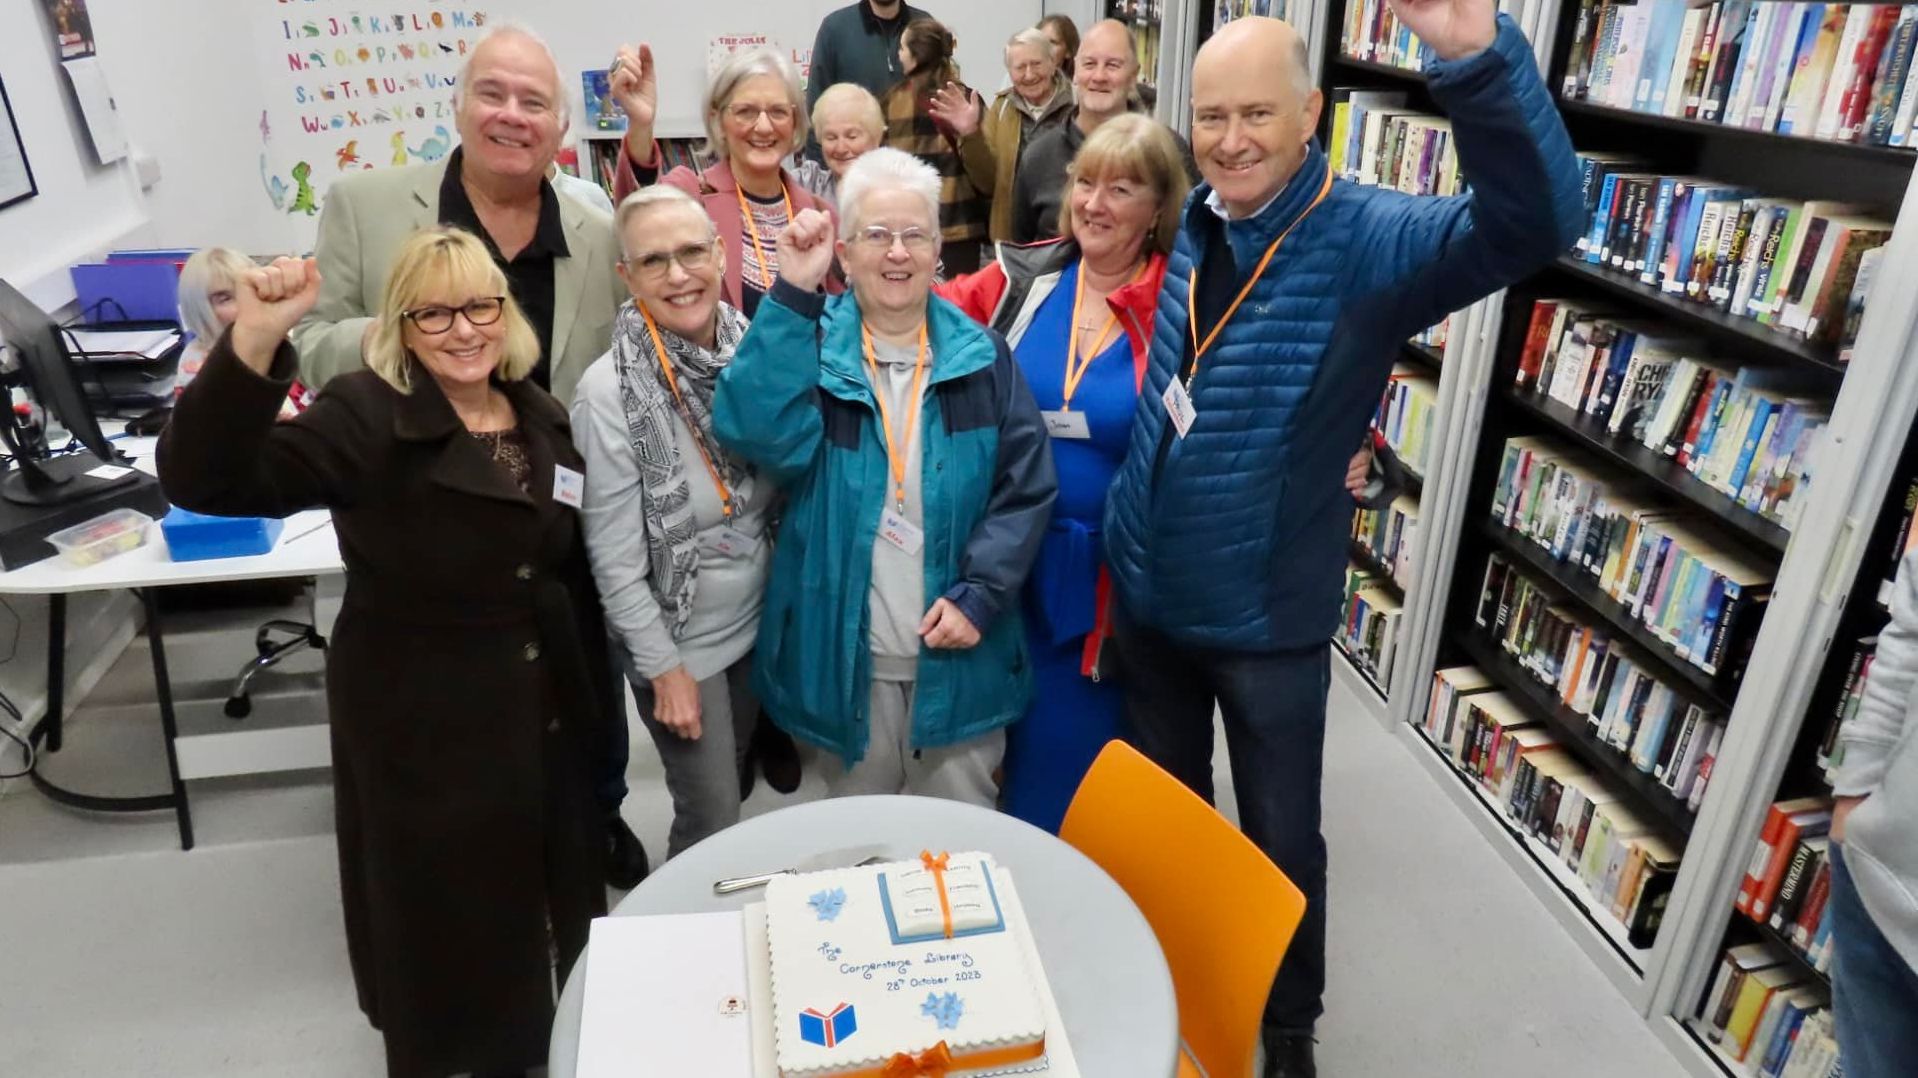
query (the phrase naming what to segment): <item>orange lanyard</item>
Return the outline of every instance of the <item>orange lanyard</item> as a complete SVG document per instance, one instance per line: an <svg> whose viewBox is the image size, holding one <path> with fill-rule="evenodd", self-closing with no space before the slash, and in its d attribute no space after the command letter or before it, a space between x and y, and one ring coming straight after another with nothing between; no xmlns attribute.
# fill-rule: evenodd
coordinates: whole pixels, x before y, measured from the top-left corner
<svg viewBox="0 0 1918 1078"><path fill-rule="evenodd" d="M922 322L918 335L918 351L912 388L903 434L904 449L897 445L885 393L879 388L880 375L870 326L862 322L862 338L873 389L885 434L889 468L893 479L896 509L903 514L905 507L906 472L906 456L910 449L912 436L921 410L921 397L928 356L926 325Z"/></svg>
<svg viewBox="0 0 1918 1078"><path fill-rule="evenodd" d="M769 292L773 283L773 276L769 269L765 250L756 226L755 216L741 188L735 187L742 216L751 237L754 250L758 258L763 291ZM791 201L782 179L781 184L781 192L785 207L788 225L792 221L793 214Z"/></svg>
<svg viewBox="0 0 1918 1078"><path fill-rule="evenodd" d="M1186 379L1188 389L1197 372L1199 360L1214 342L1261 276L1285 239L1327 196L1332 185L1332 175L1329 169L1320 190L1310 205L1274 240L1219 321L1201 343L1198 339L1196 293L1198 266L1193 266L1188 282L1188 325L1195 351L1192 372Z"/></svg>
<svg viewBox="0 0 1918 1078"><path fill-rule="evenodd" d="M1070 411L1070 403L1089 366L1105 349L1111 340L1118 323L1117 311L1108 310L1108 318L1092 350L1080 361L1078 349L1080 332L1079 319L1084 295L1086 268L1082 259L1076 284L1064 379L1062 411ZM1136 282L1144 272L1143 263L1127 284Z"/></svg>
<svg viewBox="0 0 1918 1078"><path fill-rule="evenodd" d="M687 423L693 441L719 495L724 519L730 522L734 514L734 502L732 494L707 452L703 441L694 427L694 423L677 383L677 378L654 320L647 308L642 304L636 304L645 322L654 345L657 357L669 388L678 404L682 420Z"/></svg>

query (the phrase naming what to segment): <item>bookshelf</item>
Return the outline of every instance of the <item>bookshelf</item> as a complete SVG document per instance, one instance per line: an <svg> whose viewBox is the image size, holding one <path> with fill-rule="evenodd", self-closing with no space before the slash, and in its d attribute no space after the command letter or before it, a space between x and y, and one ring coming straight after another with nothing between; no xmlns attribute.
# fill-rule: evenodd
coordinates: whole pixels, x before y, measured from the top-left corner
<svg viewBox="0 0 1918 1078"><path fill-rule="evenodd" d="M1690 1026L1725 948L1777 936L1731 908L1769 805L1815 786L1825 721L1843 705L1853 642L1887 617L1881 598L1903 502L1879 512L1889 486L1901 501L1916 470L1905 435L1918 408L1918 372L1902 361L1918 332L1918 204L1911 198L1913 149L1806 137L1623 109L1563 93L1581 0L1502 5L1529 34L1578 152L1630 154L1658 176L1692 176L1749 189L1753 197L1850 202L1897 226L1883 252L1855 344L1845 360L1836 346L1687 299L1569 253L1530 278L1453 316L1456 327L1439 369L1447 446L1426 475L1420 531L1422 586L1407 593L1403 622L1413 642L1401 648L1389 711L1415 753L1692 1074L1705 1078L1747 1073ZM1593 413L1515 382L1533 303L1545 297L1571 297L1697 340L1707 357L1771 378L1830 409L1828 447L1819 449L1806 496L1789 519L1705 479L1701 471L1614 429ZM1691 519L1720 546L1772 578L1770 601L1751 625L1745 661L1713 677L1679 656L1616 601L1534 541L1497 523L1489 512L1504 447L1514 437L1536 437L1575 452L1656 508ZM1434 670L1474 665L1615 797L1683 849L1676 885L1653 947L1622 950L1574 889L1558 885L1484 793L1421 729ZM1625 643L1647 671L1685 700L1711 708L1725 724L1704 796L1694 810L1586 730L1586 720L1473 622L1488 557L1503 557L1542 585L1575 620ZM1417 57L1381 60L1352 49L1359 0L1326 0L1318 63L1329 116L1341 88L1402 95L1404 108L1435 113ZM1788 949L1804 980L1819 984L1823 976Z"/></svg>

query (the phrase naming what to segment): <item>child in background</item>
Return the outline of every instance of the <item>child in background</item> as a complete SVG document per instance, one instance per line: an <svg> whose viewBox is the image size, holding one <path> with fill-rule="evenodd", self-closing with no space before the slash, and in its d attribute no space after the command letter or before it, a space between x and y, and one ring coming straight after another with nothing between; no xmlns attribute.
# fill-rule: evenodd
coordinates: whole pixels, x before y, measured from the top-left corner
<svg viewBox="0 0 1918 1078"><path fill-rule="evenodd" d="M176 399L198 373L213 345L237 317L238 309L234 291L245 273L256 266L250 258L229 248L209 247L195 252L183 266L179 280L177 299L181 325L190 335L179 362L174 394ZM295 379L281 410L281 419L296 415L310 402L312 394Z"/></svg>

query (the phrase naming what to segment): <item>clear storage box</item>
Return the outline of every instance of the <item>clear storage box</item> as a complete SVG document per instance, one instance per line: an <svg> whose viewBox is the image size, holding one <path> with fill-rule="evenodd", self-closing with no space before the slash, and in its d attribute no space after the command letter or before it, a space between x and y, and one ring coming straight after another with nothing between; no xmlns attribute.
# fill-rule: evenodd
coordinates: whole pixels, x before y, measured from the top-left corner
<svg viewBox="0 0 1918 1078"><path fill-rule="evenodd" d="M65 561L77 567L87 567L146 544L153 518L131 508L119 508L82 523L51 534L47 540Z"/></svg>

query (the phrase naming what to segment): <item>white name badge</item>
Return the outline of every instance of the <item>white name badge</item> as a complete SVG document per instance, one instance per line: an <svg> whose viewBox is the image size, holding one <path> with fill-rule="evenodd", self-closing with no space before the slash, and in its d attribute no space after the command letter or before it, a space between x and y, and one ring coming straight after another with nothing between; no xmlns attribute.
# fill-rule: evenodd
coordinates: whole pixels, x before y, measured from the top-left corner
<svg viewBox="0 0 1918 1078"><path fill-rule="evenodd" d="M583 473L556 464L552 497L558 503L577 509L583 506L584 478Z"/></svg>
<svg viewBox="0 0 1918 1078"><path fill-rule="evenodd" d="M919 554L923 545L924 535L922 529L914 524L892 509L886 509L882 514L879 533L880 538L910 556Z"/></svg>
<svg viewBox="0 0 1918 1078"><path fill-rule="evenodd" d="M1195 420L1196 411L1183 383L1176 377L1172 379L1162 397L1168 415L1174 425L1177 435L1181 438L1185 437Z"/></svg>
<svg viewBox="0 0 1918 1078"><path fill-rule="evenodd" d="M1084 413L1067 410L1041 412L1049 434L1052 438L1084 440L1090 438L1089 426Z"/></svg>
<svg viewBox="0 0 1918 1078"><path fill-rule="evenodd" d="M750 556L758 546L757 538L732 527L723 525L701 536L701 544L708 552L731 558L742 558Z"/></svg>

